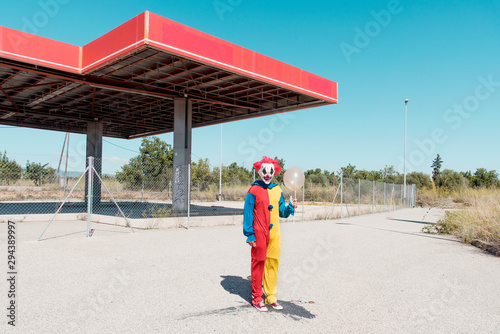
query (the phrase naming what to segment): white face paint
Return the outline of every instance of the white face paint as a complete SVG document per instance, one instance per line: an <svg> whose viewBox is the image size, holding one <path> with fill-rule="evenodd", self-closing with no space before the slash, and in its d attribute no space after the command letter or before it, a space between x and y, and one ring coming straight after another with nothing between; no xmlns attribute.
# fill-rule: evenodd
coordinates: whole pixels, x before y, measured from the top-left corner
<svg viewBox="0 0 500 334"><path fill-rule="evenodd" d="M260 170L258 172L263 182L267 183L268 185L271 181L275 173L274 165L271 163L263 163L261 166Z"/></svg>

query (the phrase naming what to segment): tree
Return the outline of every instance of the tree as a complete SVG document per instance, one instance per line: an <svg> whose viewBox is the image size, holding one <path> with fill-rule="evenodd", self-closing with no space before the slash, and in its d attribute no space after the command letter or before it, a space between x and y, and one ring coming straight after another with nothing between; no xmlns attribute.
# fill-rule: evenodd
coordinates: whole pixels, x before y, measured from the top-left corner
<svg viewBox="0 0 500 334"><path fill-rule="evenodd" d="M246 184L250 184L253 180L253 172L248 170L243 166L239 166L235 161L228 166L223 169L223 181L229 182L233 184L240 184L242 183Z"/></svg>
<svg viewBox="0 0 500 334"><path fill-rule="evenodd" d="M334 173L332 172L327 171L329 170L323 170L323 174L327 177L329 184L333 184L334 180L333 181L334 177Z"/></svg>
<svg viewBox="0 0 500 334"><path fill-rule="evenodd" d="M440 179L440 187L447 190L459 190L468 186L468 181L461 173L448 169L444 169L441 174Z"/></svg>
<svg viewBox="0 0 500 334"><path fill-rule="evenodd" d="M472 176L472 174L470 170L465 172L460 172L464 177L470 181Z"/></svg>
<svg viewBox="0 0 500 334"><path fill-rule="evenodd" d="M160 166L173 166L173 150L171 147L171 145L161 140L157 137L152 137L150 141L148 138L143 138L141 143L140 152L141 161L143 165L150 166L149 171L155 173L160 169Z"/></svg>
<svg viewBox="0 0 500 334"><path fill-rule="evenodd" d="M48 183L53 177L55 173L55 169L48 167L47 168L48 164L35 163L31 163L27 161L25 174L26 178L34 182L35 186L40 186L44 183Z"/></svg>
<svg viewBox="0 0 500 334"><path fill-rule="evenodd" d="M495 170L487 171L486 169L482 168L478 168L474 174L475 175L471 175L469 179L472 186L477 188L482 187L495 187L499 185L498 175Z"/></svg>
<svg viewBox="0 0 500 334"><path fill-rule="evenodd" d="M355 166L353 166L350 164L348 164L348 166L340 168L340 174L345 178L354 178L357 171Z"/></svg>
<svg viewBox="0 0 500 334"><path fill-rule="evenodd" d="M210 169L210 165L208 159L208 158L203 159L199 158L198 162L191 162L191 180L192 184L196 184L200 186L200 190L205 190L209 187L209 183L213 182L214 178L219 178L219 171L217 166L217 173L212 173Z"/></svg>
<svg viewBox="0 0 500 334"><path fill-rule="evenodd" d="M408 174L407 175L407 184L415 184L417 188L421 189L424 188L431 189L432 185L431 178L429 174L425 174L421 172L412 172Z"/></svg>
<svg viewBox="0 0 500 334"><path fill-rule="evenodd" d="M395 169L393 165L389 166L386 165L383 170L380 171L383 182L390 183L402 183L401 176Z"/></svg>
<svg viewBox="0 0 500 334"><path fill-rule="evenodd" d="M9 160L6 155L6 151L4 151L3 156L0 156L0 181L5 182L8 186L10 183L14 183L21 178L22 167L14 161Z"/></svg>
<svg viewBox="0 0 500 334"><path fill-rule="evenodd" d="M127 188L136 190L142 187L152 190L161 191L167 188L172 178L173 155L173 151L170 145L156 137L152 137L151 139L145 138L142 139L139 155L129 160L129 163L122 166L122 170L116 173L117 180L121 183L125 183Z"/></svg>
<svg viewBox="0 0 500 334"><path fill-rule="evenodd" d="M382 171L374 171L358 170L355 175L356 178L358 179L372 181L377 181L382 179L382 175L383 175Z"/></svg>
<svg viewBox="0 0 500 334"><path fill-rule="evenodd" d="M320 168L316 168L315 170L310 170L306 171L305 176L307 182L315 184L318 184L322 186L327 186L329 183L329 179L327 175L325 175L324 171L323 173ZM325 172L328 173L326 170Z"/></svg>
<svg viewBox="0 0 500 334"><path fill-rule="evenodd" d="M432 178L434 183L438 188L440 185L440 170L443 162L439 154L437 154L437 156L433 161L432 165L431 166L433 169L432 174Z"/></svg>
<svg viewBox="0 0 500 334"><path fill-rule="evenodd" d="M278 163L281 167L282 169L281 173L274 176L274 180L273 182L280 184L283 182L283 178L285 171L286 173L285 165L285 161L283 158L279 159L275 155L274 159L278 159Z"/></svg>

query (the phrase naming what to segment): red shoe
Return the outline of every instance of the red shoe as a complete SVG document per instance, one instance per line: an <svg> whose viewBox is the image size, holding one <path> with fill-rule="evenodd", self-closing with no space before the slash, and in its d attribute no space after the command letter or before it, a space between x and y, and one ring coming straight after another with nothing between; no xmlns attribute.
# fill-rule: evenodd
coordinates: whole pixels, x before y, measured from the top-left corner
<svg viewBox="0 0 500 334"><path fill-rule="evenodd" d="M270 304L271 307L276 310L283 310L283 307L277 302Z"/></svg>
<svg viewBox="0 0 500 334"><path fill-rule="evenodd" d="M268 310L266 306L262 300L259 304L252 304L256 309L262 312L267 312Z"/></svg>

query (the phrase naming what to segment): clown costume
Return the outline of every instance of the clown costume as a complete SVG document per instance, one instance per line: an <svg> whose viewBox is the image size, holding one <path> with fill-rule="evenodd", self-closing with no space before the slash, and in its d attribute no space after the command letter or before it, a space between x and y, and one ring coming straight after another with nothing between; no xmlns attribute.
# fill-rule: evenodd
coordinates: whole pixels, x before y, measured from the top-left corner
<svg viewBox="0 0 500 334"><path fill-rule="evenodd" d="M280 254L280 246L281 242L279 218L286 218L294 214L295 201L286 206L281 189L276 183L271 183L273 176L281 171L278 160L265 157L260 161L253 164L262 179L254 182L248 192L245 201L244 210L243 233L247 238L246 242L250 244L251 250L252 304L260 311L267 311L266 303L277 310L282 309L275 296L277 292L276 286ZM263 292L262 285L266 296L265 303L262 297Z"/></svg>

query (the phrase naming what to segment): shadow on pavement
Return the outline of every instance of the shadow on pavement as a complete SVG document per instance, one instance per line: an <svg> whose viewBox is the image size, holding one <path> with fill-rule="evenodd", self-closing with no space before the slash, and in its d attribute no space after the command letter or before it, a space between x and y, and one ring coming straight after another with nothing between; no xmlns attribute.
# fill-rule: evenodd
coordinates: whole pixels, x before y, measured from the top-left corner
<svg viewBox="0 0 500 334"><path fill-rule="evenodd" d="M241 277L237 276L221 276L223 280L221 282L221 286L227 291L232 294L239 295L242 299L250 304L251 302L252 289L251 288L251 279L245 279Z"/></svg>
<svg viewBox="0 0 500 334"><path fill-rule="evenodd" d="M251 303L251 280L247 279L237 276L221 276L223 280L221 282L221 286L227 291L232 294L238 295L240 297L246 302ZM278 312L281 314L286 315L295 320L308 319L312 319L316 317L316 316L302 306L297 304L304 302L296 301L287 301L279 300L279 303L283 306L283 310L279 311L275 311L270 307L267 308L271 311Z"/></svg>
<svg viewBox="0 0 500 334"><path fill-rule="evenodd" d="M430 222L429 222L413 220L399 219L392 218L388 220L399 221L413 223L428 225L429 224L434 224Z"/></svg>
<svg viewBox="0 0 500 334"><path fill-rule="evenodd" d="M434 234L429 234L421 232L407 232L389 229L383 228L364 225L358 224L351 224L351 226L361 227L383 231L408 235L427 238L438 239L452 242L461 243L463 243L461 241L451 236L448 236L442 237L438 235ZM424 224L428 225L428 222Z"/></svg>

